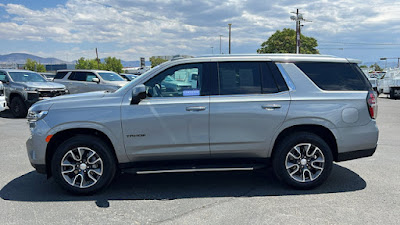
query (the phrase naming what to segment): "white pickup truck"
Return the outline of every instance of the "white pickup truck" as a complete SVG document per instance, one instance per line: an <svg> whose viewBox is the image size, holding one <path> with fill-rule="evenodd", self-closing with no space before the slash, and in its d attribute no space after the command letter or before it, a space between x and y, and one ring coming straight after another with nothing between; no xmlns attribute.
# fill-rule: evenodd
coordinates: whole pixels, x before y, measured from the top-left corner
<svg viewBox="0 0 400 225"><path fill-rule="evenodd" d="M4 87L1 81L0 82L0 112L5 110L6 106L6 102L4 92Z"/></svg>
<svg viewBox="0 0 400 225"><path fill-rule="evenodd" d="M392 69L388 69L386 73L378 82L378 93L381 93L388 94L389 98L393 99L397 99L400 98L400 68L396 68Z"/></svg>

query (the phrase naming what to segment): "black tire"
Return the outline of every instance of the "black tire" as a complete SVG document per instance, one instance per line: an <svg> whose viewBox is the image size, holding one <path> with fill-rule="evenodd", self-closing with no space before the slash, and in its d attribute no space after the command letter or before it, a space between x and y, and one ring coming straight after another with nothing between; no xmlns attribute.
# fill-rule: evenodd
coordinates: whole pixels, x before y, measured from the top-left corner
<svg viewBox="0 0 400 225"><path fill-rule="evenodd" d="M389 98L392 99L396 98L394 96L394 88L390 88Z"/></svg>
<svg viewBox="0 0 400 225"><path fill-rule="evenodd" d="M19 118L25 118L27 115L27 111L28 111L26 106L23 100L18 96L19 97L14 97L11 101L10 105L10 109L14 117Z"/></svg>
<svg viewBox="0 0 400 225"><path fill-rule="evenodd" d="M278 179L288 185L297 189L311 189L316 187L320 185L327 179L331 172L333 163L333 159L332 152L329 146L323 139L316 135L312 133L304 132L296 132L279 142L274 151L272 160L274 173ZM308 157L307 159L304 155L305 160L307 164L303 165L300 159L298 164L294 168L299 170L298 174L306 174L305 172L301 173L303 169L299 167L304 167L305 171L309 166L310 171L323 171L321 172L314 172L319 175L312 181L310 173L307 174L309 179L308 181L299 181L290 175L288 169L286 169L286 160L290 158L289 152L293 151L294 147L302 144L309 143L313 147L309 148L315 149L314 146L318 147L320 149L314 156L318 155L318 159L320 159L320 152L323 156L321 157L324 158L324 164L319 164L323 170L318 170L312 167L314 161L307 162ZM314 163L318 163L316 158ZM299 159L304 158L301 155ZM303 175L303 177L308 177Z"/></svg>
<svg viewBox="0 0 400 225"><path fill-rule="evenodd" d="M55 180L62 188L71 193L79 195L89 195L105 189L113 180L117 170L117 161L114 156L110 147L100 139L96 137L87 135L79 135L71 138L62 143L56 150L51 161L51 171ZM68 153L71 150L77 151L77 147L82 147L86 150L89 149L93 151L97 154L95 159L100 158L102 163L102 174L98 178L97 182L87 187L78 187L68 183L61 172L62 168L64 171L75 167L64 167L60 165L63 159ZM85 163L85 159L83 164L88 165L87 169L83 169L82 167L78 167L79 161L76 165L76 171L81 170L78 174L82 174L81 179L86 176L86 180L93 182L88 176L91 172L92 177L97 175L90 171L96 169L90 169L90 163ZM87 157L88 162L90 158L91 157ZM74 175L72 172L70 174Z"/></svg>

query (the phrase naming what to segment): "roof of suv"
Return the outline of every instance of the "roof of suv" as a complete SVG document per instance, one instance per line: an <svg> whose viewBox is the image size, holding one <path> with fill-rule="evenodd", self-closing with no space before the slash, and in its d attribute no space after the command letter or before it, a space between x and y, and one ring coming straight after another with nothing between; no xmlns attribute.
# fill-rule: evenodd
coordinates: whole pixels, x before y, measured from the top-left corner
<svg viewBox="0 0 400 225"><path fill-rule="evenodd" d="M57 70L57 72L68 72L72 71L87 72L112 72L114 71L100 70L82 69L64 69L62 70Z"/></svg>
<svg viewBox="0 0 400 225"><path fill-rule="evenodd" d="M197 61L203 59L207 59L213 61L221 61L226 60L230 61L239 60L244 60L248 61L253 60L266 60L282 62L302 62L306 61L315 62L334 62L349 63L347 62L354 63L361 63L361 61L356 59L351 59L338 57L330 55L310 54L236 54L226 55L208 55L192 58L176 59L176 61Z"/></svg>
<svg viewBox="0 0 400 225"><path fill-rule="evenodd" d="M32 72L36 73L38 72L28 70L16 69L0 69L0 70L8 72Z"/></svg>

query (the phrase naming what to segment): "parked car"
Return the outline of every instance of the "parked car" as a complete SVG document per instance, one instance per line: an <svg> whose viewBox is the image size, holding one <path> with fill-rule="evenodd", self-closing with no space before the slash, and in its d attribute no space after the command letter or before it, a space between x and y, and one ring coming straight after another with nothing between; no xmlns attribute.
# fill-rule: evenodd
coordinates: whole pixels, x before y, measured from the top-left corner
<svg viewBox="0 0 400 225"><path fill-rule="evenodd" d="M4 92L4 87L1 81L0 82L0 112L5 110L6 108L6 102Z"/></svg>
<svg viewBox="0 0 400 225"><path fill-rule="evenodd" d="M272 54L265 55L198 57L167 62L155 68L114 92L96 92L65 96L40 102L30 108L28 118L31 129L31 136L27 142L27 150L30 162L37 171L52 176L59 185L68 191L79 194L89 194L103 189L111 183L118 170L140 173L171 172L176 171L249 170L271 165L276 176L286 184L299 189L310 189L322 184L329 176L333 163L373 155L377 146L378 132L375 119L377 115L376 97L370 84L357 65L357 60L317 55ZM198 80L188 89L173 94L160 86L166 80L190 72Z"/></svg>
<svg viewBox="0 0 400 225"><path fill-rule="evenodd" d="M138 77L139 75L130 74L122 73L120 74L118 74L126 80L129 81L131 81Z"/></svg>
<svg viewBox="0 0 400 225"><path fill-rule="evenodd" d="M393 69L388 69L385 75L379 79L378 84L378 93L383 93L389 95L389 98L394 99L399 99L400 97L400 68L395 68Z"/></svg>
<svg viewBox="0 0 400 225"><path fill-rule="evenodd" d="M362 70L364 74L367 78L371 84L371 85L373 89L373 90L377 92L379 90L377 89L378 83L378 79L376 75L375 71L369 71L368 68L364 68L366 69L362 69Z"/></svg>
<svg viewBox="0 0 400 225"><path fill-rule="evenodd" d="M64 85L46 81L41 75L35 72L30 71L26 70L4 69L0 69L0 80L3 84L6 101L13 115L18 118L26 117L29 107L37 101L61 95L68 93L68 91Z"/></svg>
<svg viewBox="0 0 400 225"><path fill-rule="evenodd" d="M116 73L110 71L98 70L59 70L56 75L53 81L59 83L64 84L70 92L71 94L87 92L98 91L114 91L129 83Z"/></svg>

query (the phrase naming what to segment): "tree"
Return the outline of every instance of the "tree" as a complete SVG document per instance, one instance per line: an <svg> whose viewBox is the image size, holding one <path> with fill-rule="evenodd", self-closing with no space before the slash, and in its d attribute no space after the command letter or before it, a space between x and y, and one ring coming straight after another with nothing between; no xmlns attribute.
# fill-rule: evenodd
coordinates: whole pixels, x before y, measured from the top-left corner
<svg viewBox="0 0 400 225"><path fill-rule="evenodd" d="M45 66L44 65L39 63L34 60L28 58L26 61L24 68L27 70L29 70L39 72L46 72Z"/></svg>
<svg viewBox="0 0 400 225"><path fill-rule="evenodd" d="M164 62L169 61L161 58L157 58L153 56L151 58L150 56L151 67L154 67Z"/></svg>
<svg viewBox="0 0 400 225"><path fill-rule="evenodd" d="M358 67L363 68L369 68L365 65L361 65Z"/></svg>
<svg viewBox="0 0 400 225"><path fill-rule="evenodd" d="M123 67L120 59L118 59L114 57L106 57L104 61L104 67L102 67L106 70L113 71L118 73L122 73L122 69Z"/></svg>
<svg viewBox="0 0 400 225"><path fill-rule="evenodd" d="M374 64L369 67L371 68L375 71L383 71L383 67L382 69L377 63Z"/></svg>
<svg viewBox="0 0 400 225"><path fill-rule="evenodd" d="M288 28L284 28L282 31L278 30L264 42L261 44L261 48L256 51L260 54L263 53L296 53L296 31L292 29ZM316 48L318 44L316 39L312 37L308 37L304 35L301 35L301 40L300 53L305 54L319 54L319 52Z"/></svg>
<svg viewBox="0 0 400 225"><path fill-rule="evenodd" d="M81 58L77 60L75 67L77 69L93 69L106 70L113 71L117 73L121 73L122 71L123 66L122 65L121 60L114 57L109 57L105 58L104 63L99 62L95 59L86 59L82 56Z"/></svg>

